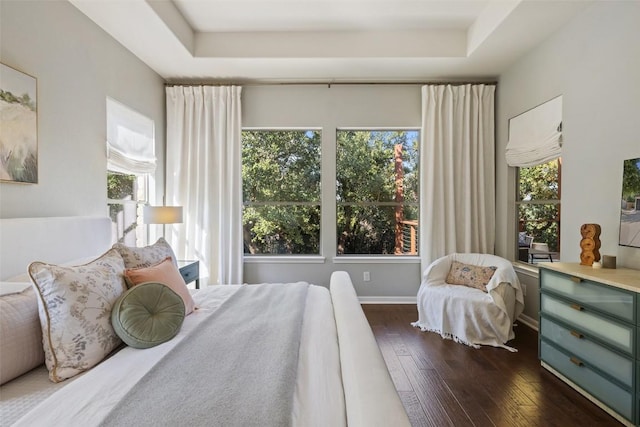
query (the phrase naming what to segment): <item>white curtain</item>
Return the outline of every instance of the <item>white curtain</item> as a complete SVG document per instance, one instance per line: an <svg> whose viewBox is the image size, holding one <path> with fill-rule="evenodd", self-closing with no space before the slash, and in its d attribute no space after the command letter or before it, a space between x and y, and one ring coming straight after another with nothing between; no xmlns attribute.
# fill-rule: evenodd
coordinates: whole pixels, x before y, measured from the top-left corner
<svg viewBox="0 0 640 427"><path fill-rule="evenodd" d="M154 153L154 122L149 118L110 98L107 98L107 156L108 170L123 173L140 175L154 172L156 167L156 159Z"/></svg>
<svg viewBox="0 0 640 427"><path fill-rule="evenodd" d="M421 206L420 249L423 271L431 262L440 257L455 252L493 253L495 240L495 174L494 145L495 139L494 116L495 85L427 85L422 88L422 119L420 168L421 172Z"/></svg>
<svg viewBox="0 0 640 427"><path fill-rule="evenodd" d="M199 259L201 263L201 276L208 277L209 284L242 284L243 238L242 233L241 128L241 87L185 86L174 86L166 88L167 104L166 204L184 206L184 224L171 225L167 238L180 259Z"/></svg>
<svg viewBox="0 0 640 427"><path fill-rule="evenodd" d="M561 156L562 152L562 96L559 96L509 120L509 138L505 153L506 161L509 166L528 167L546 163Z"/></svg>

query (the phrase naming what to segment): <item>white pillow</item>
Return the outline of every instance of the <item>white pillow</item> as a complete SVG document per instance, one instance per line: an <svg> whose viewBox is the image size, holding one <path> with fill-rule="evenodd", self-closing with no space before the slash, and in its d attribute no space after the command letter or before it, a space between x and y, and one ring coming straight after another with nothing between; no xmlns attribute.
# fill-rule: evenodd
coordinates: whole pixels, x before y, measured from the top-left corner
<svg viewBox="0 0 640 427"><path fill-rule="evenodd" d="M174 251L165 239L161 237L154 244L143 247L132 247L117 243L113 245L113 249L117 250L123 258L126 268L130 269L135 268L145 268L160 263L168 257L171 257L173 264L177 267L177 260Z"/></svg>
<svg viewBox="0 0 640 427"><path fill-rule="evenodd" d="M31 287L31 282L0 282L0 296L15 294L20 293L27 289Z"/></svg>
<svg viewBox="0 0 640 427"><path fill-rule="evenodd" d="M87 264L79 266L62 266L36 262L30 263L29 272L39 294L38 305L45 357L45 363L49 371L49 377L54 382L59 382L85 371L97 364L121 343L110 322L111 308L120 295L126 290L123 274L124 270L124 262L117 250L111 249L100 257Z"/></svg>
<svg viewBox="0 0 640 427"><path fill-rule="evenodd" d="M42 333L38 313L37 296L30 283L19 283L24 287L23 291L7 294L0 296L0 384L7 382L23 374L40 365L44 362L44 355L42 343ZM4 288L8 285L16 285L16 283L8 284L4 282L0 284L0 288Z"/></svg>

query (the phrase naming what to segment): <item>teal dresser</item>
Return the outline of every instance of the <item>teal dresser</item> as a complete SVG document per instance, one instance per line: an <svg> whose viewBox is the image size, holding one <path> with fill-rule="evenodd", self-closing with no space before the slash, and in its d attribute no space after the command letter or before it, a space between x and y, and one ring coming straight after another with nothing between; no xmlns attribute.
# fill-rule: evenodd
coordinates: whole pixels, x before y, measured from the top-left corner
<svg viewBox="0 0 640 427"><path fill-rule="evenodd" d="M540 263L540 278L539 356L543 366L627 426L640 426L640 270L622 269L595 269L575 263Z"/></svg>

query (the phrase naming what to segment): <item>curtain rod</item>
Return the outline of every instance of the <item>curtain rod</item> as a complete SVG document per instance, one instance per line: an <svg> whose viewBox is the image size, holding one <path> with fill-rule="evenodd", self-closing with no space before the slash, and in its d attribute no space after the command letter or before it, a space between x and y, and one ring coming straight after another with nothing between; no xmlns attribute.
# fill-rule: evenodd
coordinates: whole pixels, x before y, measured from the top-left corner
<svg viewBox="0 0 640 427"><path fill-rule="evenodd" d="M242 83L238 82L188 82L184 83L166 82L163 84L167 87L180 86L229 86L233 85L238 86L257 86L280 85L284 86L299 85L322 85L330 87L333 85L451 85L456 86L469 84L474 85L484 84L487 85L497 85L497 81L438 81L416 82L409 81L403 82L353 82L341 81L339 82L246 82Z"/></svg>

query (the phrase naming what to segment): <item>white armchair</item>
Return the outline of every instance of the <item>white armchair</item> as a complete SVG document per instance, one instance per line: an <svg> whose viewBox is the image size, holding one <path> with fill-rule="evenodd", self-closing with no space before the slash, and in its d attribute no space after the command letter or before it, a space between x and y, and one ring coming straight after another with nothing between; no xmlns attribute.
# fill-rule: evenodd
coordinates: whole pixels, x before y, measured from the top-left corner
<svg viewBox="0 0 640 427"><path fill-rule="evenodd" d="M494 255L484 254L464 254L454 253L436 260L424 272L417 298L419 317L418 321L411 324L425 331L435 332L445 338L477 348L481 345L487 345L505 348L511 351L517 351L505 343L514 338L513 322L523 312L524 300L521 286L510 261ZM449 284L446 280L454 260L464 264L483 267L496 267L495 271L486 285L487 292L473 287Z"/></svg>

